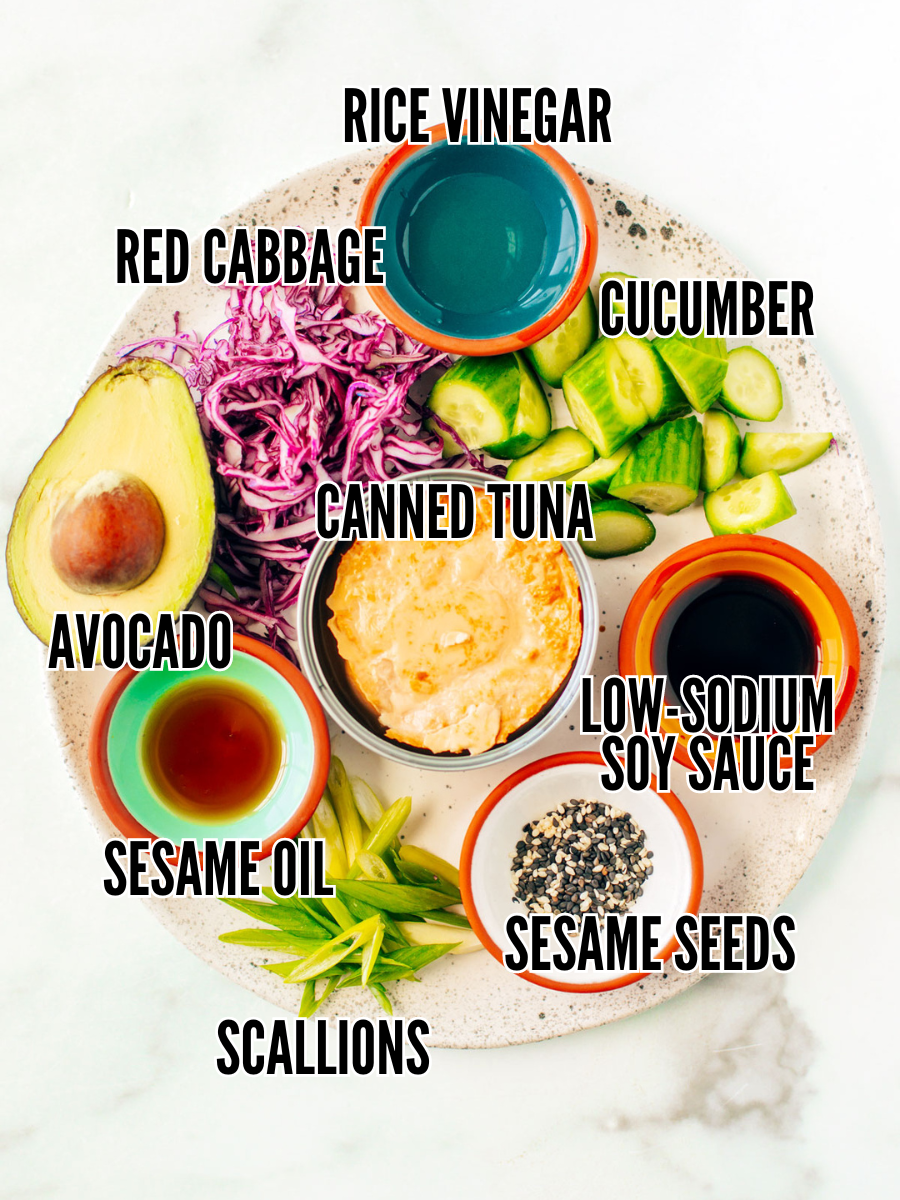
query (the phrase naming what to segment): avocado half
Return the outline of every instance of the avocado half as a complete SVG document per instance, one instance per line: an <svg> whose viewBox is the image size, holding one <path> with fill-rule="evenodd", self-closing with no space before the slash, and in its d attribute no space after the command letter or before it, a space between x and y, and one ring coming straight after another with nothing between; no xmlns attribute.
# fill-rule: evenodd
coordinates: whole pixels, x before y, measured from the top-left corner
<svg viewBox="0 0 900 1200"><path fill-rule="evenodd" d="M149 613L155 624L159 611L179 612L187 607L205 577L212 555L216 523L214 484L194 402L182 376L166 364L152 359L132 359L100 376L81 397L67 423L34 468L15 507L7 545L8 578L14 601L27 626L46 644L49 640L55 611L117 612L126 617L137 611ZM156 498L164 520L165 536L157 563L145 580L125 590L94 594L74 589L63 581L51 558L51 532L60 509L106 473L133 477L145 484Z"/></svg>

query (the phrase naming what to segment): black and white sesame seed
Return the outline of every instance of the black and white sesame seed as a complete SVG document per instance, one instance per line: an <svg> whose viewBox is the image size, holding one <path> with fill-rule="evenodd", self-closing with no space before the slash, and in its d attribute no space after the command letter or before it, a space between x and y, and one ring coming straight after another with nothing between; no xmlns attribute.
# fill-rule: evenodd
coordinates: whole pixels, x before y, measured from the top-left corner
<svg viewBox="0 0 900 1200"><path fill-rule="evenodd" d="M514 898L535 913L625 912L643 891L643 885L653 870L651 862L654 853L646 849L644 832L628 813L599 801L574 800L562 801L557 807L524 827L512 857Z"/></svg>

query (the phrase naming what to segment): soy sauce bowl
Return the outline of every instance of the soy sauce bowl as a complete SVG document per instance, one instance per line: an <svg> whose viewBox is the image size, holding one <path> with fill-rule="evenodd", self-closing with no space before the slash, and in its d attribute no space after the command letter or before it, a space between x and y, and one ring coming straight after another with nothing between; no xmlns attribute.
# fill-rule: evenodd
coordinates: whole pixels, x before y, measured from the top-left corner
<svg viewBox="0 0 900 1200"><path fill-rule="evenodd" d="M646 675L666 673L660 644L688 596L696 595L698 589L728 575L744 575L779 590L796 609L807 626L812 639L817 679L829 674L835 678L834 721L835 730L850 708L859 676L860 654L858 633L850 607L837 583L814 559L784 542L757 535L732 535L703 539L672 554L648 575L636 591L623 619L618 646L618 662L620 675ZM694 767L687 751L687 736L681 730L679 720L663 715L660 732L677 734L675 758L683 767ZM812 751L819 749L832 735L819 734Z"/></svg>
<svg viewBox="0 0 900 1200"><path fill-rule="evenodd" d="M674 794L656 791L656 783L642 791L601 792L597 778L605 763L599 752L579 751L545 757L516 771L492 791L476 813L465 836L460 861L460 887L467 916L481 943L500 964L508 947L504 924L510 915L526 913L524 905L514 900L512 858L524 826L548 813L561 802L573 799L597 800L630 813L646 835L646 847L653 852L654 871L643 884L643 893L627 911L637 914L658 915L663 919L656 929L660 949L655 957L664 962L676 951L675 920L684 913L698 913L703 885L703 862L698 836L688 813ZM603 992L624 987L645 978L647 973L618 970L552 971L518 973L519 978L548 989L577 993Z"/></svg>
<svg viewBox="0 0 900 1200"><path fill-rule="evenodd" d="M403 144L388 154L375 170L362 196L357 225L385 227L383 250L384 285L368 288L372 300L385 316L412 338L453 354L492 355L523 349L555 329L572 313L587 289L596 263L598 237L596 213L586 187L574 169L559 153L546 145L491 145L449 144L444 126L435 126L430 145Z"/></svg>
<svg viewBox="0 0 900 1200"><path fill-rule="evenodd" d="M89 737L89 756L92 782L101 806L114 827L125 837L165 838L178 845L185 838L234 838L260 840L259 859L266 858L277 838L295 838L310 819L324 791L330 760L329 737L324 713L311 688L298 669L274 649L257 640L235 632L232 665L224 671L214 671L206 665L194 671L169 670L137 672L126 666L113 677L94 712ZM142 738L152 709L171 690L188 681L211 679L231 681L254 693L278 713L284 732L283 768L268 795L255 810L236 819L202 822L178 813L164 803L153 788L142 760Z"/></svg>

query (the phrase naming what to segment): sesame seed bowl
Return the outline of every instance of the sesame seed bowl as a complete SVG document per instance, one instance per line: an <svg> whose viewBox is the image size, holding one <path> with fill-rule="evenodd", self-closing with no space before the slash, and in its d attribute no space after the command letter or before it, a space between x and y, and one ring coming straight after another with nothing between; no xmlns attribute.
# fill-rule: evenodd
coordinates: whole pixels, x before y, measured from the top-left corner
<svg viewBox="0 0 900 1200"><path fill-rule="evenodd" d="M660 916L658 958L664 962L675 951L674 922L685 912L698 912L703 882L702 856L696 830L684 807L673 794L656 791L655 783L644 791L603 792L598 780L605 761L599 753L582 751L546 757L517 770L492 791L474 816L464 840L460 867L461 887L466 912L482 944L500 964L509 947L504 925L511 914L529 912L623 912ZM519 972L526 981L560 991L598 992L621 988L646 977L644 972L594 970Z"/></svg>

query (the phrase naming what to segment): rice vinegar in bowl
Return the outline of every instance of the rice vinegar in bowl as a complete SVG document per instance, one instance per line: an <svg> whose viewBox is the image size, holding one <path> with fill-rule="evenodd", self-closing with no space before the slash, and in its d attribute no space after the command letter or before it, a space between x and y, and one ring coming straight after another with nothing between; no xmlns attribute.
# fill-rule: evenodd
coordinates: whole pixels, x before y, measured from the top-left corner
<svg viewBox="0 0 900 1200"><path fill-rule="evenodd" d="M586 188L569 163L548 146L532 145L447 143L443 127L435 128L431 145L403 145L387 156L374 173L362 198L358 224L385 227L383 256L384 286L371 289L372 300L390 320L419 341L458 354L493 355L526 347L563 323L581 300L590 282L597 251L597 218Z"/></svg>

